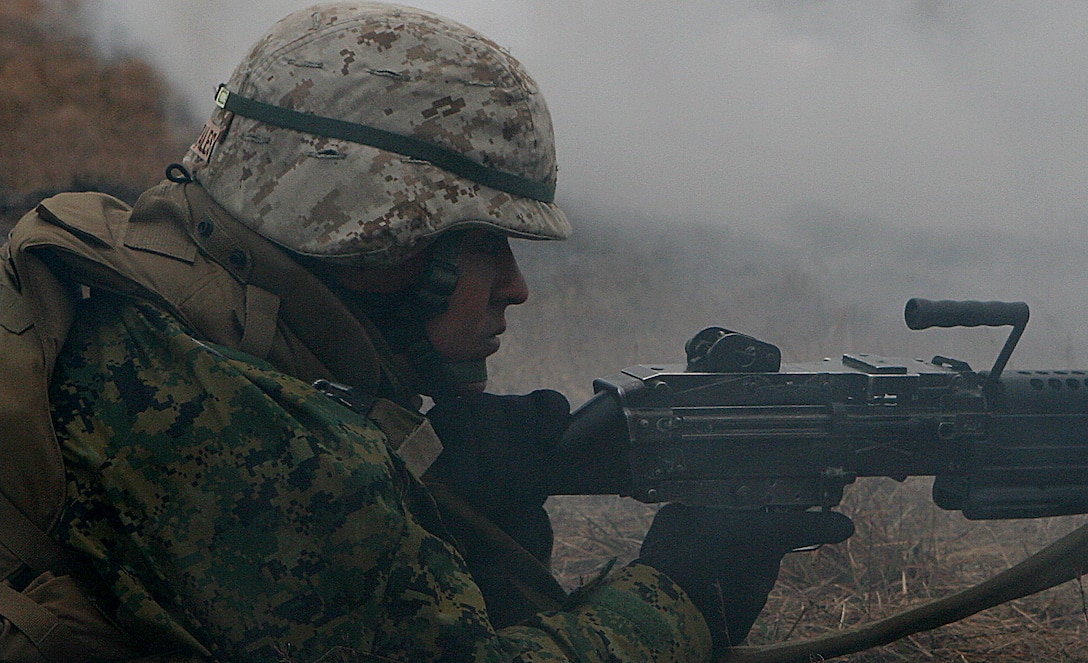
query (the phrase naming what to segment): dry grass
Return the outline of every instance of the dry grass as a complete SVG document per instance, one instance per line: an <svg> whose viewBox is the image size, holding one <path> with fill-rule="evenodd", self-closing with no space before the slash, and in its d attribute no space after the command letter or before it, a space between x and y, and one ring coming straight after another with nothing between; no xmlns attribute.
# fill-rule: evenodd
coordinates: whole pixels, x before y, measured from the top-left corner
<svg viewBox="0 0 1088 663"><path fill-rule="evenodd" d="M787 557L780 579L750 640L751 644L775 642L790 638L813 637L896 614L907 608L983 581L1086 522L1085 517L1009 521L969 522L956 513L941 512L929 502L927 479L913 479L900 485L888 480L864 480L852 489L841 509L854 518L859 532L844 544ZM882 648L845 658L852 661L938 660L942 661L1087 661L1088 617L1080 584L1070 582L1049 591L995 608L947 627L923 633Z"/></svg>
<svg viewBox="0 0 1088 663"><path fill-rule="evenodd" d="M855 519L859 531L848 542L814 551L786 556L780 578L747 642L756 645L816 637L884 618L926 601L978 583L1088 521L1083 517L994 522L968 522L957 514L939 511L928 499L928 480L912 479L900 485L889 480L862 480L852 488L841 509ZM1047 661L1088 661L1088 616L1083 585L1072 581L1048 591L991 609L968 619L888 645L836 660L859 662L928 661L996 662ZM602 565L614 558L623 563L636 557L640 541L652 518L654 507L615 497L563 497L548 502L558 537L552 568L565 585L572 588L593 577Z"/></svg>

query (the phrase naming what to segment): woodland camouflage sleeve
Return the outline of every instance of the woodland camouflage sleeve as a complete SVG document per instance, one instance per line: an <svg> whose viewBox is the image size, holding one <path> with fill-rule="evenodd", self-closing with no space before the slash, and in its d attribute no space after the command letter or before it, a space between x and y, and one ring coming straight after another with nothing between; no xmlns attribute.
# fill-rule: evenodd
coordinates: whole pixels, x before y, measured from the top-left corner
<svg viewBox="0 0 1088 663"><path fill-rule="evenodd" d="M495 632L489 623L481 594L439 519L430 495L388 448L376 427L303 383L243 355L199 343L155 308L102 298L80 314L58 363L50 396L69 474L68 503L57 533L63 541L88 554L118 600L117 618L151 647L194 650L224 661L695 661L708 659L710 637L699 613L673 585L649 567L634 564L575 594L565 611L536 616L521 625Z"/></svg>

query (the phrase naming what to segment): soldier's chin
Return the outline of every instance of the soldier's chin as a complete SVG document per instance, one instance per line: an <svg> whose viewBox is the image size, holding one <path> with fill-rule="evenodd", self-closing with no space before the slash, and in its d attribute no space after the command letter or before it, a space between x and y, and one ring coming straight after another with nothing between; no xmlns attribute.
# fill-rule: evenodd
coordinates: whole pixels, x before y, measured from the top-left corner
<svg viewBox="0 0 1088 663"><path fill-rule="evenodd" d="M500 339L496 336L492 336L469 345L466 345L454 348L452 352L446 349L436 347L439 353L446 361L455 362L462 362L485 361L499 350L501 344Z"/></svg>
<svg viewBox="0 0 1088 663"><path fill-rule="evenodd" d="M466 383L457 385L456 389L457 393L466 394L482 393L486 390L487 383L486 381L479 381L481 382Z"/></svg>
<svg viewBox="0 0 1088 663"><path fill-rule="evenodd" d="M458 360L463 361L485 361L493 355L499 350L501 345L500 340L497 336L492 336L476 344L473 352L468 353Z"/></svg>

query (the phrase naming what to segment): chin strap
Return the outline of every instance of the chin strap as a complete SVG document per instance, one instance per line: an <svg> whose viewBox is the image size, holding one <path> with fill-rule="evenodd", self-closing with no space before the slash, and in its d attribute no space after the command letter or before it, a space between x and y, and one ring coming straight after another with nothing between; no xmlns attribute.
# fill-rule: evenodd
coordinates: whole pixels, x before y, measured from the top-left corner
<svg viewBox="0 0 1088 663"><path fill-rule="evenodd" d="M397 315L401 320L412 320L415 324L411 326L413 332L402 350L421 377L421 391L428 396L435 397L455 393L461 385L487 381L486 361L451 362L436 351L426 336L425 323L446 310L460 274L457 264L463 234L454 232L435 242L428 268L414 286L408 290L402 309Z"/></svg>
<svg viewBox="0 0 1088 663"><path fill-rule="evenodd" d="M462 385L487 381L486 361L451 362L434 349L426 335L426 322L446 311L460 274L457 264L462 234L454 232L444 236L433 244L431 258L426 269L414 285L403 291L395 293L361 293L336 290L349 307L357 308L369 318L385 337L393 352L405 355L420 377L420 392L433 398L456 393Z"/></svg>
<svg viewBox="0 0 1088 663"><path fill-rule="evenodd" d="M415 343L404 348L404 353L421 377L421 393L434 398L457 394L459 386L487 381L488 375L485 360L460 362L452 362L446 359L436 351L424 335Z"/></svg>

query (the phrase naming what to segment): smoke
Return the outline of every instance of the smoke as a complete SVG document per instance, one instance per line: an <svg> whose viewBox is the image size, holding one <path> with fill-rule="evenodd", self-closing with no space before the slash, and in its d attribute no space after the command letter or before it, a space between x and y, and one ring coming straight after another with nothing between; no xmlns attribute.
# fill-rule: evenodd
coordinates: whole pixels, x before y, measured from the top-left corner
<svg viewBox="0 0 1088 663"><path fill-rule="evenodd" d="M1086 247L1088 132L1088 4L933 0L725 2L710 0L683 2L551 0L418 0L415 4L473 26L509 49L533 74L549 99L557 134L560 200L571 209L604 211L605 216L665 220L681 238L693 222L729 227L781 246L783 264L800 262L827 286L882 310L899 307L909 296L1025 299L1053 322L1055 344L1088 348L1088 320L1080 260ZM209 112L213 90L273 21L310 3L286 0L87 0L85 23L106 51L134 52L154 62L182 92L196 124Z"/></svg>
<svg viewBox="0 0 1088 663"><path fill-rule="evenodd" d="M802 1L762 2L585 2L570 0L504 2L422 0L416 4L474 26L509 48L534 74L549 99L557 128L562 195L569 200L591 200L662 217L699 218L784 234L809 209L833 210L843 217L912 228L973 227L1022 233L1080 230L1088 212L1082 185L1088 162L1085 140L1088 129L1087 5L1083 3L1018 3L911 1L864 3ZM105 47L131 49L152 59L184 93L195 117L206 115L215 84L225 79L251 43L277 18L309 3L286 0L168 2L156 0L96 0L89 5L93 28Z"/></svg>

